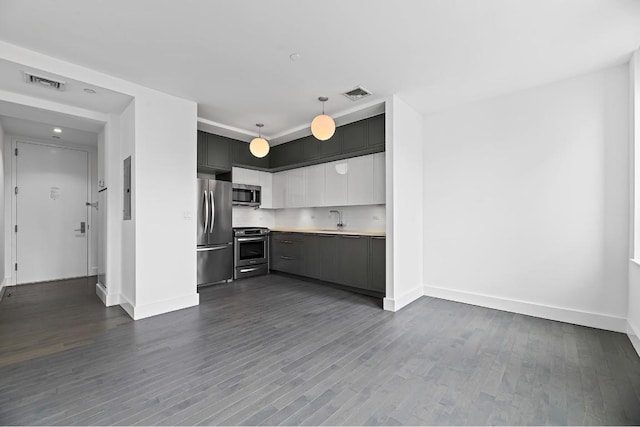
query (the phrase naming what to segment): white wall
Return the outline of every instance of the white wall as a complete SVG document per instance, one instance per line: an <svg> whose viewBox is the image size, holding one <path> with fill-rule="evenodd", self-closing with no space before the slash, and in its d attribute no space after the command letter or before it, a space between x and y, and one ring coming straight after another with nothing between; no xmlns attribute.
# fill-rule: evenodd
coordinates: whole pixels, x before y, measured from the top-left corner
<svg viewBox="0 0 640 427"><path fill-rule="evenodd" d="M5 207L7 203L5 199L5 176L4 153L5 152L4 145L5 136L3 128L0 123L0 198L3 202L3 206L0 210L0 293L7 281L5 277L5 269L6 261L5 256L7 248L5 240Z"/></svg>
<svg viewBox="0 0 640 427"><path fill-rule="evenodd" d="M626 66L619 66L556 83L452 109L425 118L424 151L424 275L426 294L591 326L617 330L624 329L627 307L627 268L629 227L628 182L628 72Z"/></svg>
<svg viewBox="0 0 640 427"><path fill-rule="evenodd" d="M423 155L422 116L396 96L393 96L386 104L386 228L387 284L386 297L383 301L384 310L396 311L423 295L423 270L422 266L423 256L423 201L422 197L423 177Z"/></svg>
<svg viewBox="0 0 640 427"><path fill-rule="evenodd" d="M633 259L629 261L629 280L627 314L627 332L636 350L640 355L640 237L640 191L640 147L640 50L636 50L631 58L629 66L629 77L631 98L630 103L630 122L629 126L632 150L634 155L629 157L633 160L632 177L631 182L633 187L631 193L633 203L631 209L632 220L631 225L634 231L632 246L633 250L631 255Z"/></svg>
<svg viewBox="0 0 640 427"><path fill-rule="evenodd" d="M281 209L275 210L275 227L307 228L318 229L337 229L337 225L338 219L335 213L329 215L329 210L338 210L342 212L343 216L343 222L346 230L376 231L385 232L386 216L386 209L385 205L362 205L360 206L344 206L309 208L299 208Z"/></svg>

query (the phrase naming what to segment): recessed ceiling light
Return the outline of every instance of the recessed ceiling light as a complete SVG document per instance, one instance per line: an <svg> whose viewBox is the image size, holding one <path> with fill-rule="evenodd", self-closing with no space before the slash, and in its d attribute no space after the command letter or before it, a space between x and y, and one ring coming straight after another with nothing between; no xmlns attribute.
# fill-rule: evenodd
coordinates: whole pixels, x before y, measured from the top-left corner
<svg viewBox="0 0 640 427"><path fill-rule="evenodd" d="M53 132L58 133L62 133L62 129L57 127L55 128L53 128Z"/></svg>
<svg viewBox="0 0 640 427"><path fill-rule="evenodd" d="M93 89L89 88L84 88L83 91L90 94L94 94L97 92Z"/></svg>
<svg viewBox="0 0 640 427"><path fill-rule="evenodd" d="M300 53L293 53L289 55L291 61L297 61L301 57Z"/></svg>

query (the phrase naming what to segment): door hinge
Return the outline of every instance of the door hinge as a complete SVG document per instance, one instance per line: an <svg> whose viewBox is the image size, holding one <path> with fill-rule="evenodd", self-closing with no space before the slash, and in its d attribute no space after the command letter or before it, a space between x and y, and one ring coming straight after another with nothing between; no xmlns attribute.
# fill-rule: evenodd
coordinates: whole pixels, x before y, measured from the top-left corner
<svg viewBox="0 0 640 427"><path fill-rule="evenodd" d="M16 223L15 228L15 232L18 232L18 226Z"/></svg>
<svg viewBox="0 0 640 427"><path fill-rule="evenodd" d="M16 186L14 191L17 196L18 193L18 187Z"/></svg>
<svg viewBox="0 0 640 427"><path fill-rule="evenodd" d="M18 265L16 262L15 267L15 271L19 270L18 269Z"/></svg>
<svg viewBox="0 0 640 427"><path fill-rule="evenodd" d="M15 153L15 156L18 156L18 148L15 148L15 152L14 150Z"/></svg>

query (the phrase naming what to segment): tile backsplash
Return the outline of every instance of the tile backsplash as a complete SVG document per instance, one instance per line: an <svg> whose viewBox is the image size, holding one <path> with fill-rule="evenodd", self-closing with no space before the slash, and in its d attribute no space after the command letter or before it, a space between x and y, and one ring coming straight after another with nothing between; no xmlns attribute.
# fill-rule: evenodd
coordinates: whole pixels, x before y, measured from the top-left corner
<svg viewBox="0 0 640 427"><path fill-rule="evenodd" d="M232 221L233 227L262 227L273 228L275 225L276 210L260 209L255 209L251 207L243 206L233 206Z"/></svg>
<svg viewBox="0 0 640 427"><path fill-rule="evenodd" d="M362 206L346 206L311 208L300 208L280 209L276 210L275 219L275 227L282 227L305 228L328 229L337 229L338 218L335 213L329 214L329 210L338 210L342 212L344 227L347 230L360 230L385 231L386 227L386 205L364 205Z"/></svg>
<svg viewBox="0 0 640 427"><path fill-rule="evenodd" d="M255 209L250 207L238 206L233 206L233 227L240 227L254 226L271 228L282 227L328 229L337 229L338 218L335 213L329 214L330 210L339 210L343 214L344 229L353 230L385 231L386 225L386 205L364 205L362 206L348 206L280 209Z"/></svg>

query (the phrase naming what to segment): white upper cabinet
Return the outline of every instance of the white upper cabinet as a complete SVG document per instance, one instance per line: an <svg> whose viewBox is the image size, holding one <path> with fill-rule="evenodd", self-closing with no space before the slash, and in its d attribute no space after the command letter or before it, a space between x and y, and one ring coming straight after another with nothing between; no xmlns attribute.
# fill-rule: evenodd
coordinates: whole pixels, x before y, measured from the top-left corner
<svg viewBox="0 0 640 427"><path fill-rule="evenodd" d="M385 152L283 171L271 174L257 171L249 171L247 179L251 179L253 173L270 175L270 179L263 178L259 179L263 188L262 208L288 208L385 204ZM238 176L247 177L246 169ZM234 182L236 182L235 175L236 168L234 168ZM243 182L250 184L254 182Z"/></svg>
<svg viewBox="0 0 640 427"><path fill-rule="evenodd" d="M272 208L283 208L289 206L285 206L286 196L286 185L287 171L280 172L273 173L272 203Z"/></svg>
<svg viewBox="0 0 640 427"><path fill-rule="evenodd" d="M306 168L306 187L305 191L306 195L306 206L311 207L315 207L326 206L325 199L325 164L318 164Z"/></svg>
<svg viewBox="0 0 640 427"><path fill-rule="evenodd" d="M261 202L261 208L273 208L273 174L268 172L261 171L257 171L259 175L262 189L261 194L262 199Z"/></svg>
<svg viewBox="0 0 640 427"><path fill-rule="evenodd" d="M324 164L325 170L325 206L344 206L348 204L348 179L349 169L348 160L341 160Z"/></svg>
<svg viewBox="0 0 640 427"><path fill-rule="evenodd" d="M380 152L372 155L373 159L373 195L372 204L386 204L386 189L385 185L386 181L385 156L385 152Z"/></svg>
<svg viewBox="0 0 640 427"><path fill-rule="evenodd" d="M305 181L306 173L305 168L299 168L286 171L286 188L285 192L286 196L286 207L307 207L305 194L306 190Z"/></svg>
<svg viewBox="0 0 640 427"><path fill-rule="evenodd" d="M348 166L347 183L347 205L353 205L372 204L373 196L373 156L371 155L356 157L347 159Z"/></svg>

